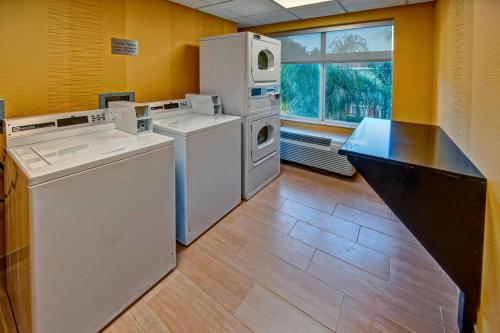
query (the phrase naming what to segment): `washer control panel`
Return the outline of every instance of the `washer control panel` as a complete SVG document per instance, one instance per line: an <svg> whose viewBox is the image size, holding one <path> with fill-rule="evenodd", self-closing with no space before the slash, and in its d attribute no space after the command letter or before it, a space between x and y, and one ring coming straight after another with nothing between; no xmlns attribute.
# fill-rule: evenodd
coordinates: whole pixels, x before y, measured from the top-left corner
<svg viewBox="0 0 500 333"><path fill-rule="evenodd" d="M7 119L4 121L5 131L7 139L10 139L45 133L55 132L64 130L99 125L110 123L114 123L114 118L112 113L107 109L99 109L97 110L82 111L32 117L26 117L14 119Z"/></svg>
<svg viewBox="0 0 500 333"><path fill-rule="evenodd" d="M102 113L96 113L91 115L91 122L94 123L102 123L106 121L106 112L103 111Z"/></svg>
<svg viewBox="0 0 500 333"><path fill-rule="evenodd" d="M176 112L181 111L183 112L190 111L192 107L190 101L186 99L178 99L176 100L168 100L148 103L153 117L157 117L169 115L172 115L172 112Z"/></svg>

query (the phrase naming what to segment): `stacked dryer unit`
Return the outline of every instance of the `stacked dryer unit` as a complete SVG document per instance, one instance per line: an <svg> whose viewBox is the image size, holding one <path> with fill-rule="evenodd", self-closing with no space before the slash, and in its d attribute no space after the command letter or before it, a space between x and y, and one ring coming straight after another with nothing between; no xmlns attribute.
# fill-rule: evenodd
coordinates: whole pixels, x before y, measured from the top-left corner
<svg viewBox="0 0 500 333"><path fill-rule="evenodd" d="M281 41L249 32L231 34L209 37L200 40L200 89L202 93L220 95L223 105L223 113L241 117L242 125L242 197L247 200L280 175L280 95L279 91L281 55Z"/></svg>

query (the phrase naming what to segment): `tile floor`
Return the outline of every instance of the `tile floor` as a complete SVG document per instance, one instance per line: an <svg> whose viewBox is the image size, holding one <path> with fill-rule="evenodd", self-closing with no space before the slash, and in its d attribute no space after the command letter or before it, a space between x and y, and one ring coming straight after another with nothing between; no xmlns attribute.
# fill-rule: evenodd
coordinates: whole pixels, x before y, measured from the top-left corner
<svg viewBox="0 0 500 333"><path fill-rule="evenodd" d="M108 332L386 332L456 332L454 320L457 309L457 288L430 256L359 175L351 179L328 175L289 165L282 165L282 175L255 197L237 208L187 248L178 246L178 267L104 330ZM8 332L9 324L0 327Z"/></svg>

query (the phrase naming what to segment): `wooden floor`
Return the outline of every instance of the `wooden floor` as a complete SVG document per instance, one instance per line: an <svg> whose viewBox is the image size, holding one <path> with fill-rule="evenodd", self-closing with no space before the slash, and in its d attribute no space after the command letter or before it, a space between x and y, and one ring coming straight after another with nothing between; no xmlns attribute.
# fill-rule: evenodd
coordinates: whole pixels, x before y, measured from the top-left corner
<svg viewBox="0 0 500 333"><path fill-rule="evenodd" d="M251 200L241 205L187 248L178 246L178 267L104 330L108 332L371 332L456 332L457 288L430 256L369 187L359 175L352 180L326 175L283 164L281 176Z"/></svg>
<svg viewBox="0 0 500 333"><path fill-rule="evenodd" d="M16 331L15 325L9 301L6 291L5 280L5 274L0 272L0 332L11 333L17 332Z"/></svg>

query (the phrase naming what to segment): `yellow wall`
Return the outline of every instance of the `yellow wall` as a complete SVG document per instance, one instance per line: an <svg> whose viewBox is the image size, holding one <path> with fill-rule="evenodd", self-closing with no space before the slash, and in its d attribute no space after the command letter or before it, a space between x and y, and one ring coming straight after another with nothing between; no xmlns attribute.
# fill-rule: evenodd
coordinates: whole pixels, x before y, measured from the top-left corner
<svg viewBox="0 0 500 333"><path fill-rule="evenodd" d="M481 305L479 315L479 331L483 333L500 332L500 147L500 72L499 68L500 50L500 0L438 0L436 7L436 40L435 101L436 109L435 120L453 139L471 159L487 178L488 184Z"/></svg>
<svg viewBox="0 0 500 333"><path fill-rule="evenodd" d="M98 108L98 93L117 91L135 91L138 101L179 98L187 92L198 92L198 41L200 37L237 31L235 24L207 14L163 0L14 0L0 0L0 98L5 99L7 118ZM139 57L130 57L111 54L111 37L134 39L139 40ZM0 218L0 259L4 253L3 222Z"/></svg>
<svg viewBox="0 0 500 333"><path fill-rule="evenodd" d="M310 123L297 121L287 120L281 119L281 126L288 126L298 128L302 128L308 130L312 130L321 132L338 134L349 135L352 133L353 129L349 127L337 127L333 126L314 123Z"/></svg>
<svg viewBox="0 0 500 333"><path fill-rule="evenodd" d="M398 7L325 17L249 28L253 32L264 34L294 30L362 22L394 19L393 111L393 119L423 123L431 123L433 119L433 91L432 87L433 77L434 20L434 3L429 3L410 6ZM307 125L308 128L321 128L316 125ZM283 122L293 126L293 122ZM330 130L339 131L330 127Z"/></svg>
<svg viewBox="0 0 500 333"><path fill-rule="evenodd" d="M139 101L181 97L184 93L198 90L198 58L197 41L198 37L235 31L235 24L162 0L15 0L0 0L0 98L6 99L6 117L13 117L96 108L98 92L134 90ZM438 123L461 147L488 178L488 194L482 299L479 324L482 333L500 331L500 163L500 120L498 109L500 102L500 73L498 69L500 54L500 2L496 0L438 0L436 7L431 3L363 12L256 27L252 31L265 34L275 32L394 18L395 30L393 108L393 119L425 123ZM138 39L140 43L140 54L137 58L110 54L110 37ZM328 130L332 128L313 125L300 125ZM4 245L0 239L0 257Z"/></svg>
<svg viewBox="0 0 500 333"><path fill-rule="evenodd" d="M14 1L0 0L0 37L0 98L6 99L6 117L13 117L96 108L99 92L134 90L139 101L182 97L184 93L198 91L198 39L203 36L237 31L236 26L228 21L164 0L18 0ZM111 37L139 39L139 57L130 57L111 54Z"/></svg>

